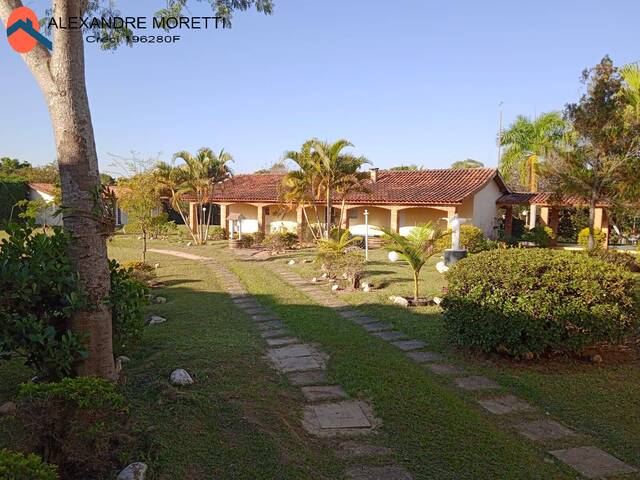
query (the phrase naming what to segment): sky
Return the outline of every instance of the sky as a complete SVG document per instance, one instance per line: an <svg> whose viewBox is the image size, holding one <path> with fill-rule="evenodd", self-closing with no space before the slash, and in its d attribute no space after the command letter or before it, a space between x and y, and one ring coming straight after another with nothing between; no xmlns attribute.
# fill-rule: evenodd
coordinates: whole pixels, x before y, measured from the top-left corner
<svg viewBox="0 0 640 480"><path fill-rule="evenodd" d="M445 168L455 161L473 157L489 166L497 166L497 137L501 101L505 127L519 114L534 116L577 100L583 90L579 74L608 54L620 65L639 60L640 1L634 0L482 0L277 0L273 16L238 12L231 30L180 31L181 40L173 45L145 45L106 52L86 43L86 77L101 172L116 173L111 155L170 158L174 152L209 147L230 152L236 158L232 168L239 174L270 166L287 150L296 149L308 138L330 139L348 138L355 146L353 153L366 156L377 168L414 164L430 168ZM0 154L42 165L55 160L55 148L50 121L43 97L25 64L0 35ZM151 15L166 2L162 0L116 0L123 15ZM205 2L191 2L188 15L212 15ZM42 15L47 4L46 0L27 0L23 3Z"/></svg>

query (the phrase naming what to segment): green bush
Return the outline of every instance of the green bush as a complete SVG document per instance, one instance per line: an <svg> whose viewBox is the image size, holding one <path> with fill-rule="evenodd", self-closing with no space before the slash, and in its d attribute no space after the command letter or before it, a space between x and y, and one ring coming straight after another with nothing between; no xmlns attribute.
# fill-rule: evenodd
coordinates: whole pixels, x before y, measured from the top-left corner
<svg viewBox="0 0 640 480"><path fill-rule="evenodd" d="M145 262L139 261L127 261L120 264L120 268L127 270L131 270L131 273L136 280L142 283L146 284L152 280L156 277L156 269L151 265Z"/></svg>
<svg viewBox="0 0 640 480"><path fill-rule="evenodd" d="M298 242L298 237L295 233L289 232L276 232L271 234L267 235L262 243L268 250L275 253L284 251L293 248Z"/></svg>
<svg viewBox="0 0 640 480"><path fill-rule="evenodd" d="M144 308L148 302L146 296L148 292L147 286L139 281L136 270L119 265L115 260L110 260L111 291L109 298L109 303L112 308L113 342L114 355L119 355L126 352L141 340L144 329ZM155 271L152 266L140 262L136 262L138 268L144 271L150 268Z"/></svg>
<svg viewBox="0 0 640 480"><path fill-rule="evenodd" d="M23 179L18 178L14 179L8 178L0 179L0 226L10 221L17 222L19 219L19 214L25 209L14 206L19 202L27 199L29 190L28 185Z"/></svg>
<svg viewBox="0 0 640 480"><path fill-rule="evenodd" d="M538 249L509 249L486 252L469 257L455 264L448 273L449 289L443 303L447 327L456 344L488 352L493 351L507 352L517 356L532 352L538 354L549 351L576 351L600 341L619 341L634 328L637 309L634 300L635 283L632 275L619 268L590 257L569 252Z"/></svg>
<svg viewBox="0 0 640 480"><path fill-rule="evenodd" d="M55 480L59 479L55 466L45 464L40 457L34 454L25 455L17 452L12 452L6 449L0 449L0 480Z"/></svg>
<svg viewBox="0 0 640 480"><path fill-rule="evenodd" d="M594 233L596 248L600 248L604 247L607 240L606 234L602 230L598 228L594 228ZM578 244L584 247L588 245L589 230L588 226L579 232L578 237Z"/></svg>
<svg viewBox="0 0 640 480"><path fill-rule="evenodd" d="M114 384L103 379L88 377L66 378L57 383L29 384L22 384L17 398L18 418L26 428L27 436L26 441L30 450L39 453L47 463L57 464L62 478L96 478L109 471L114 465L118 453L124 446L127 408L124 397L116 392Z"/></svg>
<svg viewBox="0 0 640 480"><path fill-rule="evenodd" d="M323 250L318 253L316 257L316 262L321 266L321 270L328 275L329 278L338 279L349 287L355 289L359 288L361 279L364 271L364 255L360 252L343 252L328 250Z"/></svg>
<svg viewBox="0 0 640 480"><path fill-rule="evenodd" d="M226 236L226 232L224 228L220 226L211 226L209 230L209 239L216 241L217 240L223 240L227 238Z"/></svg>
<svg viewBox="0 0 640 480"><path fill-rule="evenodd" d="M487 239L483 231L479 228L473 225L466 224L462 224L460 228L460 244L461 248L465 249L472 254L488 250L494 247ZM451 234L446 234L438 243L438 248L442 250L451 248L452 244Z"/></svg>
<svg viewBox="0 0 640 480"><path fill-rule="evenodd" d="M630 272L636 273L640 272L640 260L634 255L629 253L612 250L594 249L586 252L590 257L597 258L605 262L622 267L624 269Z"/></svg>
<svg viewBox="0 0 640 480"><path fill-rule="evenodd" d="M550 227L546 226L537 226L532 229L525 231L521 237L521 241L526 242L531 242L535 244L540 247L546 248L550 245L554 235L553 231Z"/></svg>

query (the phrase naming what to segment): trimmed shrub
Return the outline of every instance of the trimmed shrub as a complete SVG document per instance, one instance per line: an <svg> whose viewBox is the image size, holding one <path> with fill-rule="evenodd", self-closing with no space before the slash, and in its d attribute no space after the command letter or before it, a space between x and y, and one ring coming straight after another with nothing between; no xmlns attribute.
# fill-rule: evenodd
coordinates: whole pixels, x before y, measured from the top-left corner
<svg viewBox="0 0 640 480"><path fill-rule="evenodd" d="M284 251L293 248L298 242L298 237L295 233L289 232L278 232L267 235L262 243L270 252L275 253Z"/></svg>
<svg viewBox="0 0 640 480"><path fill-rule="evenodd" d="M40 457L34 454L25 455L21 453L10 451L6 449L0 449L0 479L5 480L58 480L57 470L55 466L45 464Z"/></svg>
<svg viewBox="0 0 640 480"><path fill-rule="evenodd" d="M89 377L67 378L58 383L22 384L17 398L18 408L18 417L26 428L29 449L42 455L43 459L49 463L57 464L62 478L96 478L111 469L117 459L116 456L123 446L127 410L124 397L115 391L115 385L103 379Z"/></svg>
<svg viewBox="0 0 640 480"><path fill-rule="evenodd" d="M468 253L477 253L488 250L492 248L492 244L488 243L487 239L483 231L479 228L473 225L466 224L462 224L460 228L460 244L461 248L467 249ZM451 234L446 234L439 242L439 248L442 250L451 248L452 244Z"/></svg>
<svg viewBox="0 0 640 480"><path fill-rule="evenodd" d="M531 242L537 245L537 246L545 248L549 246L554 235L553 231L550 227L546 226L537 226L532 229L525 231L521 237L521 241L526 242Z"/></svg>
<svg viewBox="0 0 640 480"><path fill-rule="evenodd" d="M607 240L606 235L602 230L598 228L594 228L594 233L596 248L603 248ZM588 227L581 230L578 235L578 244L586 248L588 244L589 233L589 229Z"/></svg>
<svg viewBox="0 0 640 480"><path fill-rule="evenodd" d="M219 226L215 225L217 226L211 226L209 230L209 239L216 241L217 240L223 240L227 238L225 229L223 227Z"/></svg>
<svg viewBox="0 0 640 480"><path fill-rule="evenodd" d="M531 352L538 354L550 351L576 351L600 341L617 342L634 329L637 310L634 300L635 283L632 275L619 268L585 255L577 255L571 252L536 249L509 249L486 252L466 258L453 266L448 273L449 287L443 304L447 327L453 340L459 345L488 352L496 351L518 356Z"/></svg>
<svg viewBox="0 0 640 480"><path fill-rule="evenodd" d="M587 252L590 257L597 258L605 262L622 267L624 269L630 272L636 273L640 272L640 260L634 255L629 253L612 250L598 249L594 249Z"/></svg>

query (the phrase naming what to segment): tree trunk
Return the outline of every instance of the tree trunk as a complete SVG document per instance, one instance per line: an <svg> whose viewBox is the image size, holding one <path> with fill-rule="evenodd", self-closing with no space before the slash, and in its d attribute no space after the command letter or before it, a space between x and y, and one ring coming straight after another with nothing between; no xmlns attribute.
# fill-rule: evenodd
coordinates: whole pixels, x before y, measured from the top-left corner
<svg viewBox="0 0 640 480"><path fill-rule="evenodd" d="M414 282L414 301L417 305L418 300L419 290L419 271L414 270L413 272Z"/></svg>
<svg viewBox="0 0 640 480"><path fill-rule="evenodd" d="M592 250L596 247L595 236L595 215L597 200L597 196L595 192L592 192L589 205L589 214L588 225L589 231L588 242L587 246L588 250Z"/></svg>
<svg viewBox="0 0 640 480"><path fill-rule="evenodd" d="M326 237L328 240L330 236L331 224L332 204L331 191L328 185L327 187L326 192L326 216L325 214L326 220Z"/></svg>
<svg viewBox="0 0 640 480"><path fill-rule="evenodd" d="M64 228L73 236L69 253L72 262L78 274L80 286L87 296L88 304L86 308L73 313L69 327L75 332L85 336L85 344L89 353L88 357L76 366L76 372L81 375L116 379L112 345L112 310L103 302L110 292L110 275L107 257L106 238L106 229L98 212L102 212L97 155L85 82L84 61L84 39L80 29L54 29L54 49L52 55L41 45L37 45L31 52L22 55L39 85L47 102L54 132L58 165L60 170ZM82 17L84 3L76 0L53 0L53 17ZM0 0L0 16L5 24L11 10L21 5L20 0Z"/></svg>
<svg viewBox="0 0 640 480"><path fill-rule="evenodd" d="M143 235L143 246L142 259L143 263L146 262L147 242L147 234L146 230L144 230L142 231Z"/></svg>

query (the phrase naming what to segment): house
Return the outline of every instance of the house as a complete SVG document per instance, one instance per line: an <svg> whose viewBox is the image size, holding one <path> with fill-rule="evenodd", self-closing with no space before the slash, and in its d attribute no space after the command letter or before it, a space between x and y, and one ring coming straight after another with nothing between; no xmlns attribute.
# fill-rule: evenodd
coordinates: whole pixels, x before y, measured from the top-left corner
<svg viewBox="0 0 640 480"><path fill-rule="evenodd" d="M389 171L372 168L368 179L364 183L365 191L349 194L345 199L344 212L341 216L342 198L335 198L332 214L335 224L342 219L342 226L355 234L363 234L365 227L364 211L368 212L369 236L382 236L380 227L389 228L403 234L408 233L414 226L429 221L447 221L457 215L483 230L487 236L493 238L497 235L498 199L511 193L496 169L486 168L464 169L435 169L411 171ZM325 217L325 206L320 204L294 208L288 210L281 205L280 194L284 174L267 173L238 175L220 184L214 191L211 202L218 205L220 210L220 225L228 229L228 217L233 214L235 219L241 217L241 232L246 233L262 232L267 233L283 229L303 233L308 223L322 222ZM190 202L191 219L199 212L199 205Z"/></svg>

